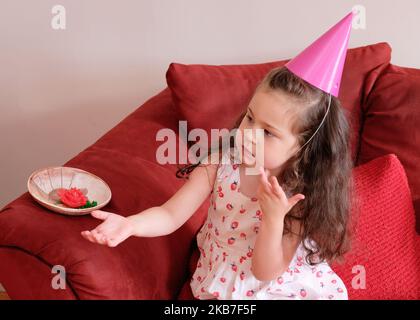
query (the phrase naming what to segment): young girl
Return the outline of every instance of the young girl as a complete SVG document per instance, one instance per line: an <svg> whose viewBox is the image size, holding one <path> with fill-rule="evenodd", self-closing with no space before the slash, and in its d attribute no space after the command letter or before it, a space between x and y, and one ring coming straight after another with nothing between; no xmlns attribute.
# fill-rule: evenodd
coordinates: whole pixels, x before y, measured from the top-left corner
<svg viewBox="0 0 420 320"><path fill-rule="evenodd" d="M93 211L92 216L106 221L91 231L85 231L81 234L88 240L113 247L132 235L146 237L166 235L173 232L186 222L210 195L210 204L207 219L197 235L197 244L201 254L190 283L193 295L198 299L348 299L347 291L343 282L330 267L331 262L340 260L349 248L348 226L352 186L351 175L352 164L349 152L349 126L337 98L353 16L352 11L284 67L271 70L258 85L245 111L239 118L235 126L235 140L228 139L228 148L217 146L219 163L213 164L213 154L203 156L207 165L200 162L188 165L176 172L187 175L187 182L163 205L151 208L133 216L125 217L99 210ZM260 168L260 175L249 175L247 169ZM240 164L231 162L240 154ZM259 133L263 130L263 138Z"/></svg>
<svg viewBox="0 0 420 320"><path fill-rule="evenodd" d="M168 234L179 228L198 208L207 197L211 195L207 219L197 235L197 244L201 254L191 281L191 288L195 298L200 299L348 299L347 290L341 279L330 268L329 263L342 257L348 246L348 223L351 169L351 162L348 149L349 129L338 99L311 85L283 67L271 70L258 86L247 108L237 121L236 138L228 152L221 153L221 163L187 165L176 173L188 173L188 179L184 186L162 206L148 209L139 214L127 218L100 210L93 211L92 216L106 221L93 230L81 232L83 236L93 242L114 246L130 236L158 236ZM264 154L263 163L257 163L255 138L243 134L256 129L264 129ZM245 168L262 167L259 175L247 175ZM243 155L241 163L235 164L232 160L238 153ZM246 149L249 144L253 150Z"/></svg>

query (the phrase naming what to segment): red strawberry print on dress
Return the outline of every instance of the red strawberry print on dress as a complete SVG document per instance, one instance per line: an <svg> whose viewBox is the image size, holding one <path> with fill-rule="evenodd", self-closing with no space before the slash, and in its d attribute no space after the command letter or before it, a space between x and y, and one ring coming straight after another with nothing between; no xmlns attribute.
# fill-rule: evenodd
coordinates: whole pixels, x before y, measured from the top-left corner
<svg viewBox="0 0 420 320"><path fill-rule="evenodd" d="M233 271L237 272L238 268L237 270L237 265L233 263L232 265L231 263L231 267Z"/></svg>
<svg viewBox="0 0 420 320"><path fill-rule="evenodd" d="M227 256L229 255L225 252L223 252L223 262L227 261L226 260L226 256Z"/></svg>
<svg viewBox="0 0 420 320"><path fill-rule="evenodd" d="M254 293L254 291L253 290L249 290L246 292L246 296L251 297Z"/></svg>

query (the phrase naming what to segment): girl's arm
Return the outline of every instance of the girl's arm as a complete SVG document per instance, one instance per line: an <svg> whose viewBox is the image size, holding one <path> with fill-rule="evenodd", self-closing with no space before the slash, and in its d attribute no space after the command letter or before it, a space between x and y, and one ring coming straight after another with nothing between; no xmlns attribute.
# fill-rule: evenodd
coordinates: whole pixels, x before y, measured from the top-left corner
<svg viewBox="0 0 420 320"><path fill-rule="evenodd" d="M191 172L187 181L170 199L160 206L152 207L132 216L126 217L112 213L100 210L91 211L92 216L99 219L104 220L104 222L91 231L83 231L81 235L91 242L107 245L113 248L126 239L131 236L146 237L153 237L166 235L172 233L185 223L195 212L206 199L212 190L216 175L218 164L209 164L205 166L198 166Z"/></svg>
<svg viewBox="0 0 420 320"><path fill-rule="evenodd" d="M191 172L187 181L175 194L159 207L154 207L146 210L138 214L129 217L133 224L135 231L133 235L141 237L151 237L165 235L172 233L182 226L196 211L206 199L212 190L216 176L217 164L210 164L207 166L198 166Z"/></svg>
<svg viewBox="0 0 420 320"><path fill-rule="evenodd" d="M297 241L284 241L283 230L283 223L276 224L268 223L267 220L262 220L256 240L252 257L252 272L255 278L261 281L270 281L282 275L287 270L296 251L297 245Z"/></svg>
<svg viewBox="0 0 420 320"><path fill-rule="evenodd" d="M253 252L252 261L252 272L257 280L264 281L272 280L281 275L286 271L295 253L300 240L300 231L297 236L283 236L284 222L284 217L297 202L304 199L304 195L298 194L288 198L284 192L274 175L269 178L265 170L261 166L260 170L261 176L257 194L262 212L262 219Z"/></svg>

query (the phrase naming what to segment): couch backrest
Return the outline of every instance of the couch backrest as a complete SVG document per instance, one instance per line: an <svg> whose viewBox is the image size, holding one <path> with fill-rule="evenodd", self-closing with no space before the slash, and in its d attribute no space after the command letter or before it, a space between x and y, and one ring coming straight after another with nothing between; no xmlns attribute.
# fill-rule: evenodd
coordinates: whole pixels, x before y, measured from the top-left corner
<svg viewBox="0 0 420 320"><path fill-rule="evenodd" d="M275 67L282 66L289 60L283 60L256 64L230 65L210 65L196 64L188 65L177 63L171 63L166 74L167 82L172 93L174 105L183 120L188 120L188 129L203 128L210 134L211 129L231 128L236 119L246 108L256 86L268 71ZM356 160L359 144L359 136L361 129L362 110L361 105L369 94L377 77L384 68L389 64L391 56L391 47L385 42L372 45L349 49L347 54L339 96L351 125L353 136L351 142L353 159Z"/></svg>

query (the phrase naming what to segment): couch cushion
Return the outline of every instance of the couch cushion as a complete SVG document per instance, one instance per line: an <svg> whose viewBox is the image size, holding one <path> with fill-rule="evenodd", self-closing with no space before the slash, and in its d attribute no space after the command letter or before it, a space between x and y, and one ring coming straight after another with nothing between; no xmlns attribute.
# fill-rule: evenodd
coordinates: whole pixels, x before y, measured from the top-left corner
<svg viewBox="0 0 420 320"><path fill-rule="evenodd" d="M331 267L342 279L346 285L350 299L420 299L420 275L420 238L415 235L413 212L406 176L403 168L395 155L386 155L354 169L353 173L358 206L352 209L352 217L355 224L351 250L345 256L345 260L343 264L332 263ZM179 300L188 300L195 299L192 294L190 286L191 277L196 267L200 254L195 242L194 251L189 262L189 276L178 296ZM362 266L366 272L366 289L357 289L352 287L352 281L359 269L352 270L358 266Z"/></svg>
<svg viewBox="0 0 420 320"><path fill-rule="evenodd" d="M379 77L363 108L365 121L361 137L361 147L358 162L361 164L388 153L395 153L401 161L406 171L416 211L417 223L417 232L420 233L420 119L420 70L390 65Z"/></svg>
<svg viewBox="0 0 420 320"><path fill-rule="evenodd" d="M257 84L271 68L285 65L287 60L255 64L233 65L210 65L196 64L188 65L177 63L171 63L166 73L167 83L172 92L174 104L183 120L188 120L188 129L197 128L204 128L209 134L211 128L230 128L236 119L246 107ZM361 103L372 87L378 74L390 62L391 48L386 42L372 45L350 49L348 51L343 74L339 97L352 126L353 137L351 142L354 160L358 148L361 114Z"/></svg>
<svg viewBox="0 0 420 320"><path fill-rule="evenodd" d="M398 159L395 155L387 155L371 161L354 169L355 186L358 199L358 211L352 212L356 222L354 233L352 250L346 255L344 264L332 264L332 268L345 282L349 295L349 299L420 299L420 252L416 251L419 239L416 235L413 209L405 171ZM366 290L351 286L353 279L357 280L359 275L359 266L363 267L366 275Z"/></svg>
<svg viewBox="0 0 420 320"><path fill-rule="evenodd" d="M0 282L6 290L8 297L13 300L17 299L22 300L47 300L51 299L58 300L72 300L76 299L71 287L65 282L65 288L54 289L51 284L54 277L56 277L57 273L53 274L50 266L42 261L37 257L17 248L4 247L0 247Z"/></svg>
<svg viewBox="0 0 420 320"><path fill-rule="evenodd" d="M174 233L163 237L141 238L131 237L115 248L90 243L79 234L83 230L92 229L101 222L88 215L78 217L56 214L41 207L27 192L3 208L0 214L0 247L16 248L33 256L47 266L61 265L66 268L68 284L79 299L172 299L183 283L190 254L190 246L195 234L204 221L204 215L209 204L207 199L191 219ZM134 214L154 206L161 205L181 187L184 181L175 177L176 165L161 165L156 163L155 134L157 130L177 125L177 118L170 104L171 97L167 90L151 99L108 132L96 142L63 165L78 168L89 171L105 180L112 190L112 199L102 210L116 213L125 216ZM12 288L16 298L25 296L24 291L20 296L17 288ZM15 263L11 260L1 260L2 264ZM38 273L39 278L46 275Z"/></svg>

